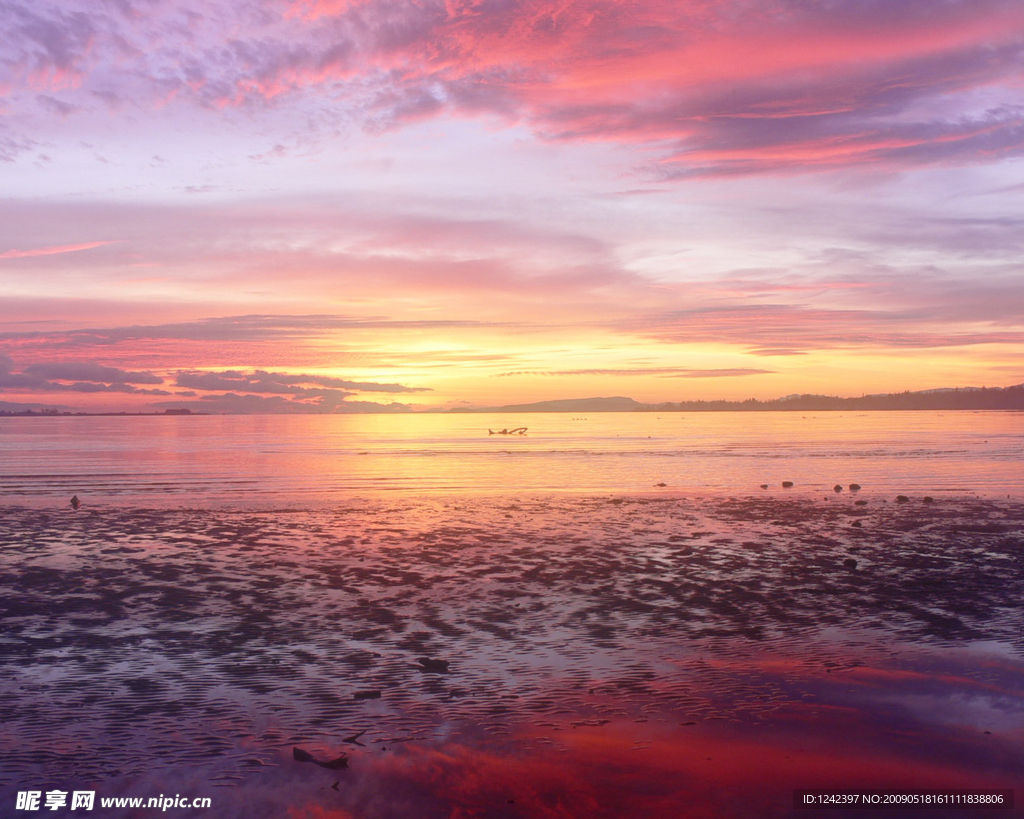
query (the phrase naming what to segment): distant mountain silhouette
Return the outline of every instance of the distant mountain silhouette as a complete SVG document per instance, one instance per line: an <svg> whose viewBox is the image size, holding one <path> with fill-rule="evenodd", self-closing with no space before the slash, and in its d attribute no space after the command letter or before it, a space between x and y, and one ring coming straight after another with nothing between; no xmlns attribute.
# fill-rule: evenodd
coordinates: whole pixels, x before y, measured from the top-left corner
<svg viewBox="0 0 1024 819"><path fill-rule="evenodd" d="M1001 388L958 388L871 395L847 398L807 394L792 395L777 399L764 401L750 399L741 402L729 401L689 401L676 403L668 402L652 406L644 409L687 411L758 411L881 410L1024 410L1024 384Z"/></svg>
<svg viewBox="0 0 1024 819"><path fill-rule="evenodd" d="M454 408L446 411L456 413L519 413L542 412L586 413L609 412L682 412L761 411L898 410L1011 410L1024 411L1024 383L1003 388L957 388L871 395L849 398L807 394L796 394L769 400L748 399L743 401L705 400L644 404L624 396L549 400L530 403L478 408ZM104 416L199 415L207 412L177 408L157 411L127 412L98 412L92 413L38 405L0 402L0 416L100 415ZM381 406L367 402L344 404L344 411L357 413L382 411ZM412 412L408 406L394 404L385 406L383 411ZM436 408L422 412L444 411Z"/></svg>
<svg viewBox="0 0 1024 819"><path fill-rule="evenodd" d="M596 398L550 400L524 404L506 405L495 407L471 409L456 409L452 412L626 412L647 409L650 405L645 405L627 397L594 397Z"/></svg>
<svg viewBox="0 0 1024 819"><path fill-rule="evenodd" d="M667 411L697 412L730 411L815 411L838 410L1024 410L1024 384L1001 388L955 388L873 395L849 398L807 394L797 394L769 400L748 399L743 401L705 400L644 404L627 397L613 397L551 400L532 403L473 409L457 409L452 412L598 412Z"/></svg>

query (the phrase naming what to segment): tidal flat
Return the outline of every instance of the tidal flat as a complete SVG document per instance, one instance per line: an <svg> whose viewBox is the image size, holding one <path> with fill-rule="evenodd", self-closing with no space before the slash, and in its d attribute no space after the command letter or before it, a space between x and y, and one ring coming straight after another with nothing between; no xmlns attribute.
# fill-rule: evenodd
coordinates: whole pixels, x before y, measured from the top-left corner
<svg viewBox="0 0 1024 819"><path fill-rule="evenodd" d="M355 500L325 508L247 511L102 507L58 510L0 507L0 798L7 810L17 789L90 787L102 795L184 792L213 796L213 809L193 814L222 817L727 817L816 815L792 809L794 788L1013 788L1024 799L1024 503L972 497L909 500L850 493L832 498L811 495L407 498ZM965 808L935 816L1007 815ZM345 759L334 768L308 764L303 754L317 761ZM826 816L872 815L846 809Z"/></svg>

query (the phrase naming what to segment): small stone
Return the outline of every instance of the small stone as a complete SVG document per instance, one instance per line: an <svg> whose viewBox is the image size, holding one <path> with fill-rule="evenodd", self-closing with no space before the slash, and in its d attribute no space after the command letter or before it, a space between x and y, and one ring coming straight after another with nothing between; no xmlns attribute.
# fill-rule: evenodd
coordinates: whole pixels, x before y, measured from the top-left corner
<svg viewBox="0 0 1024 819"><path fill-rule="evenodd" d="M921 500L925 503L932 503L934 502L934 498L930 496L924 496Z"/></svg>
<svg viewBox="0 0 1024 819"><path fill-rule="evenodd" d="M895 499L897 503L905 503L909 502L910 498L904 495L898 495Z"/></svg>
<svg viewBox="0 0 1024 819"><path fill-rule="evenodd" d="M782 483L782 487L785 488L790 488L794 486L794 483L791 481L783 481Z"/></svg>
<svg viewBox="0 0 1024 819"><path fill-rule="evenodd" d="M843 486L838 484L833 487L833 488L836 493L839 493L843 491Z"/></svg>
<svg viewBox="0 0 1024 819"><path fill-rule="evenodd" d="M761 484L760 487L763 490L767 490L768 488L768 484Z"/></svg>
<svg viewBox="0 0 1024 819"><path fill-rule="evenodd" d="M858 564L857 560L852 558L848 558L843 560L843 566L848 569L852 570L856 569Z"/></svg>
<svg viewBox="0 0 1024 819"><path fill-rule="evenodd" d="M853 483L849 485L849 489L854 492L858 491L862 488L860 484Z"/></svg>
<svg viewBox="0 0 1024 819"><path fill-rule="evenodd" d="M422 671L434 673L448 673L450 663L446 660L433 659L425 657L422 657L417 659Z"/></svg>

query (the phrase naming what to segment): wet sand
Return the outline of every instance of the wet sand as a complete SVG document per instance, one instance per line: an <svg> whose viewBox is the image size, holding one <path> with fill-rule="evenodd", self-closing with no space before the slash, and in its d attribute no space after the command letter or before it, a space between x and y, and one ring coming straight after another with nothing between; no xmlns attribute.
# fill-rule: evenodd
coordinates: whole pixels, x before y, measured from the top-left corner
<svg viewBox="0 0 1024 819"><path fill-rule="evenodd" d="M93 785L100 794L165 792L176 786L216 799L211 816L718 816L820 815L791 809L793 787L1020 787L1024 741L1024 504L972 498L908 501L848 494L832 498L773 495L745 498L630 497L356 501L332 509L264 511L0 508L0 799L24 787ZM348 768L331 770L294 760L295 746L324 761L348 754Z"/></svg>

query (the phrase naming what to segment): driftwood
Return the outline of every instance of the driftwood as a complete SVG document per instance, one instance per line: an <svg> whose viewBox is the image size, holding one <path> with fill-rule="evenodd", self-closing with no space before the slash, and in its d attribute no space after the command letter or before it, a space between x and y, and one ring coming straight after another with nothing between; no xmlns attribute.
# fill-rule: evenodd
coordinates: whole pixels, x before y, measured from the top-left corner
<svg viewBox="0 0 1024 819"><path fill-rule="evenodd" d="M526 427L520 427L509 430L507 428L496 431L488 429L489 434L493 435L497 434L502 435L513 435L515 434L524 435L528 428Z"/></svg>

